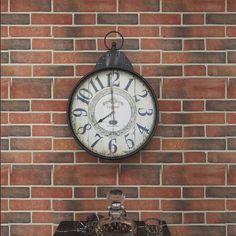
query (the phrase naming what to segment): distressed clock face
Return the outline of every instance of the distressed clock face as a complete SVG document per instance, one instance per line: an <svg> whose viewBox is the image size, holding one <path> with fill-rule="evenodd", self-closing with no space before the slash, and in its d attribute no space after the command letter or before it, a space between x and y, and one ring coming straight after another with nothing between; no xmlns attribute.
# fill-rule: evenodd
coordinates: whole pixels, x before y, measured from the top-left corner
<svg viewBox="0 0 236 236"><path fill-rule="evenodd" d="M88 151L97 156L108 159L119 159L134 154L144 146L153 134L157 119L157 105L154 93L149 85L140 75L127 71L119 69L103 69L91 73L80 80L74 90L70 99L69 108L69 124L73 132L75 139Z"/></svg>

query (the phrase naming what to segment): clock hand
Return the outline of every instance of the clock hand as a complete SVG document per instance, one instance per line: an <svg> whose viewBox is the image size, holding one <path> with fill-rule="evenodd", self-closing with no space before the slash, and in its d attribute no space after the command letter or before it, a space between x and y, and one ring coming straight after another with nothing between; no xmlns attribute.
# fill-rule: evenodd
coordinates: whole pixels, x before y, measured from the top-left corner
<svg viewBox="0 0 236 236"><path fill-rule="evenodd" d="M113 114L113 111L104 117L98 120L95 124L95 125L102 122L111 115Z"/></svg>
<svg viewBox="0 0 236 236"><path fill-rule="evenodd" d="M113 117L112 115L112 120L109 121L109 124L114 125L116 125L118 123L116 119L115 121L115 115L114 100L114 93L112 83L111 86L111 97L112 111Z"/></svg>

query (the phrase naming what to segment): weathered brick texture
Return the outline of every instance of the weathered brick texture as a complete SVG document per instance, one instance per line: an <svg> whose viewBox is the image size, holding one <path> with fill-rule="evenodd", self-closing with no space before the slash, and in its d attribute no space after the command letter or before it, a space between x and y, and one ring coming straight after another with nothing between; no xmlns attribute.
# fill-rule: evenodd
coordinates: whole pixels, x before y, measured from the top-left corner
<svg viewBox="0 0 236 236"><path fill-rule="evenodd" d="M52 236L59 222L65 220L80 220L92 213L106 214L107 204L106 193L115 186L120 188L125 192L127 199L125 203L129 216L135 219L143 220L148 217L158 217L168 222L172 236L182 235L187 236L236 236L236 100L236 0L66 0L1 0L1 7L1 131L1 197L2 221L1 236ZM123 50L132 62L135 70L146 78L153 88L158 99L160 112L158 126L154 136L142 151L127 159L111 162L94 158L79 147L73 138L67 124L67 102L73 88L83 75L92 70L97 60L106 49L102 38L111 30L119 30L125 38ZM108 44L113 40L109 37Z"/></svg>

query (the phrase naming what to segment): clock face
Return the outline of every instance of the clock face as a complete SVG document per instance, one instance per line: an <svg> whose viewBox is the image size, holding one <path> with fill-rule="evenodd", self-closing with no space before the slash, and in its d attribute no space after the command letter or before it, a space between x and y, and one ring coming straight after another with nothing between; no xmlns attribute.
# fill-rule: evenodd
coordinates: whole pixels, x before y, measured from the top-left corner
<svg viewBox="0 0 236 236"><path fill-rule="evenodd" d="M120 69L102 69L91 73L81 79L75 88L72 94L69 105L69 124L73 132L75 138L80 144L84 148L93 154L102 158L111 159L119 159L134 154L144 146L153 134L157 119L157 105L154 93L151 88L143 78L138 74Z"/></svg>

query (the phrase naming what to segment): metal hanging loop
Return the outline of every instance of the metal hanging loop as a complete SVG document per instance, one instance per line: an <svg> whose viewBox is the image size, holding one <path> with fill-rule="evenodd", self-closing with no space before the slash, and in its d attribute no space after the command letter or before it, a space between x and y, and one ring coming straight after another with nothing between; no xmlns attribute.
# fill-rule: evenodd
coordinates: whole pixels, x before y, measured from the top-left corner
<svg viewBox="0 0 236 236"><path fill-rule="evenodd" d="M115 45L117 44L113 44L112 42L112 47L108 47L107 42L107 38L110 34L115 33L116 33L121 37L122 41L120 47L116 48L116 50L119 50L123 47L124 41L123 35L119 32L117 31L111 31L107 33L104 38L104 44L107 49L110 50L113 48L113 45L117 46Z"/></svg>

